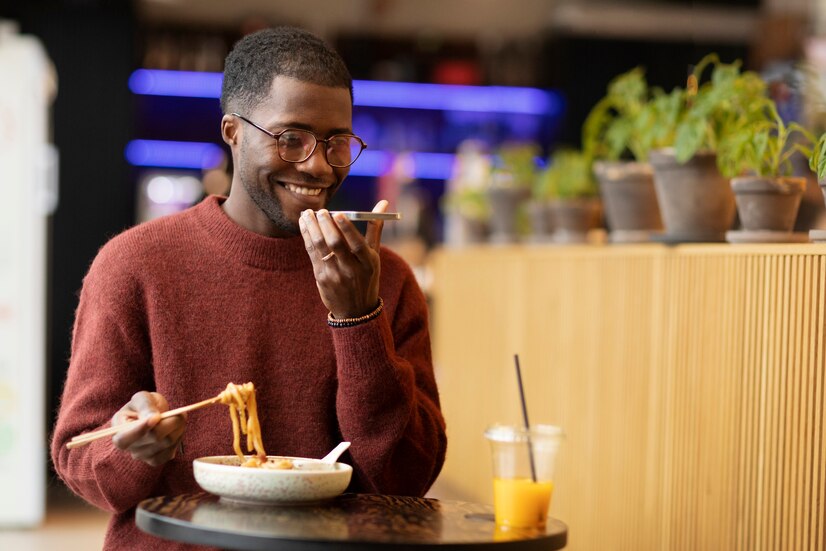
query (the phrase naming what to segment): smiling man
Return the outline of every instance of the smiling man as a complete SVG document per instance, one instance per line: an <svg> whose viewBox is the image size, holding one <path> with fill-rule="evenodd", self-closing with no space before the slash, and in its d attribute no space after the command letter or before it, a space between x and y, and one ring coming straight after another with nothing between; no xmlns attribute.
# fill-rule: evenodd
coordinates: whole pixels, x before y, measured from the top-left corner
<svg viewBox="0 0 826 551"><path fill-rule="evenodd" d="M320 457L343 439L353 443L343 460L355 467L350 491L423 496L437 476L444 460L447 439L432 368L426 303L409 267L398 256L380 246L382 222L370 222L363 236L349 220L332 216L325 208L366 145L352 131L352 80L340 57L316 37L297 28L276 28L242 38L226 59L222 97L221 135L232 151L234 171L229 198L212 196L187 211L140 225L115 237L101 249L84 281L74 327L71 360L52 444L52 455L57 471L71 489L90 502L113 513L105 549L155 549L160 541L139 531L134 524L134 507L145 497L198 491L190 464L195 457L231 454L232 429L225 407L216 406L161 420L160 412L217 395L228 383L255 382L265 450L275 455ZM111 424L118 425L135 416L144 421L107 439L69 450L65 446L72 436ZM184 545L164 542L164 549L186 549ZM387 202L379 201L374 210L384 210Z"/></svg>

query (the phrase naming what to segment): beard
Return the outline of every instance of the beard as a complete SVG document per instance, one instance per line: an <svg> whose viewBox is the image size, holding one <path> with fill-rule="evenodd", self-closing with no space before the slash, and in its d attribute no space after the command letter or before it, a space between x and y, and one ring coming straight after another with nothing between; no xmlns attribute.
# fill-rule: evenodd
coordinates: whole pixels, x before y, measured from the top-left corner
<svg viewBox="0 0 826 551"><path fill-rule="evenodd" d="M290 220L284 213L281 201L273 191L269 189L264 189L262 186L256 185L256 180L242 177L241 181L248 195L258 208L262 211L278 230L293 235L300 235L300 230L297 223Z"/></svg>
<svg viewBox="0 0 826 551"><path fill-rule="evenodd" d="M275 191L276 184L261 185L255 173L248 170L241 170L241 183L249 197L274 225L278 231L284 232L290 235L300 235L300 230L297 221L293 222L284 213L282 204ZM247 151L246 142L242 142L241 158L248 158L251 152Z"/></svg>

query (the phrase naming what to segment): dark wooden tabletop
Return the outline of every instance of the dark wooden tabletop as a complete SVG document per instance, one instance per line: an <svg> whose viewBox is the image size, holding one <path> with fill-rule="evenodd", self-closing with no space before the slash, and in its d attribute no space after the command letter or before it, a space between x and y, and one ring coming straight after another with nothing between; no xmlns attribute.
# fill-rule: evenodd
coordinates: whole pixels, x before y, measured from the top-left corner
<svg viewBox="0 0 826 551"><path fill-rule="evenodd" d="M140 503L136 512L136 524L143 531L166 539L236 550L322 551L386 548L396 550L450 549L504 551L556 550L565 547L567 540L566 524L550 518L545 529L501 530L495 526L491 507L472 503L421 498L360 494L346 494L320 504L299 506L274 506L228 501L206 493L177 496L165 496L148 499Z"/></svg>

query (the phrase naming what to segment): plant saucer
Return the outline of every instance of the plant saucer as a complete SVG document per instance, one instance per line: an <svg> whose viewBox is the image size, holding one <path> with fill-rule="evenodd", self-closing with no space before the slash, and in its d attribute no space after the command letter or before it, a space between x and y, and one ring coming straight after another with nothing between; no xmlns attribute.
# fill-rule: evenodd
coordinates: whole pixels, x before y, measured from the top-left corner
<svg viewBox="0 0 826 551"><path fill-rule="evenodd" d="M810 236L804 232L791 232L764 230L734 230L726 232L726 239L729 243L738 244L769 243L805 243L809 242Z"/></svg>

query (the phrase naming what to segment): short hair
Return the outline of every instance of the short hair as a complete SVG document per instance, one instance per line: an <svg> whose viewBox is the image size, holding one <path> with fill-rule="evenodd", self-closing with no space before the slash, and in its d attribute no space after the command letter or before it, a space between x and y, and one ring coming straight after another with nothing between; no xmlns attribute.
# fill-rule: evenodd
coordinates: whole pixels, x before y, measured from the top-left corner
<svg viewBox="0 0 826 551"><path fill-rule="evenodd" d="M282 26L254 32L240 39L226 58L222 85L221 106L224 115L233 111L248 112L256 107L270 91L275 76L284 76L319 85L345 88L349 91L352 102L353 95L351 75L340 55L314 34L299 28Z"/></svg>

